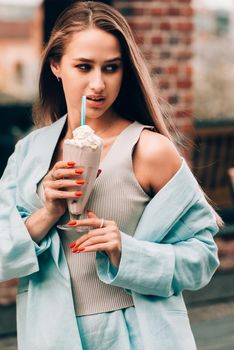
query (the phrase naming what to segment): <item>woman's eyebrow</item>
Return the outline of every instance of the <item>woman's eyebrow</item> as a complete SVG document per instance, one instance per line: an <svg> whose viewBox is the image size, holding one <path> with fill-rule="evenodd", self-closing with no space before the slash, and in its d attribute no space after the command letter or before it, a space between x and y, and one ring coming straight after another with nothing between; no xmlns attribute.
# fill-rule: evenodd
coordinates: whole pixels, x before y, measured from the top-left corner
<svg viewBox="0 0 234 350"><path fill-rule="evenodd" d="M81 57L79 58L73 58L73 61L78 61L82 62L95 63L95 60L90 59ZM115 61L122 61L122 59L119 55L118 57L116 57L109 59L103 62L108 63Z"/></svg>

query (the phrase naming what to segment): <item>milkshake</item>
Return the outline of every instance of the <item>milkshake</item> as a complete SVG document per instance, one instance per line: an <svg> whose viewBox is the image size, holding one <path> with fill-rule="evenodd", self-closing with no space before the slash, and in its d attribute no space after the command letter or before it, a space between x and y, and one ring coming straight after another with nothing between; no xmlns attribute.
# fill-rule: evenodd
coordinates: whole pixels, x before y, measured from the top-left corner
<svg viewBox="0 0 234 350"><path fill-rule="evenodd" d="M77 218L74 216L82 214L86 205L94 185L99 167L100 160L103 143L102 139L96 135L92 129L87 125L83 125L73 130L73 139L67 139L64 141L63 152L63 160L68 161L75 161L79 168L83 169L82 179L86 182L82 186L82 191L83 195L81 197L67 200L68 204L68 209L72 217ZM74 191L77 191L77 187L74 187Z"/></svg>

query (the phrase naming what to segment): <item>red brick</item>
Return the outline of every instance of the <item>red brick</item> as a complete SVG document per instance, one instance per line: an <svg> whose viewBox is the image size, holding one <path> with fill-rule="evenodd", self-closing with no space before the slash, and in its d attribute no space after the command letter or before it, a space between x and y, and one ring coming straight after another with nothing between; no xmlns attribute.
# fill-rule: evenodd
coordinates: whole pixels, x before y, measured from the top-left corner
<svg viewBox="0 0 234 350"><path fill-rule="evenodd" d="M168 74L174 75L178 74L179 68L179 67L175 65L172 65L166 68L168 69L166 70Z"/></svg>
<svg viewBox="0 0 234 350"><path fill-rule="evenodd" d="M179 31L183 31L185 32L192 31L194 27L193 23L191 22L179 22L175 24L175 29Z"/></svg>
<svg viewBox="0 0 234 350"><path fill-rule="evenodd" d="M152 29L152 22L142 22L128 21L128 22L130 26L133 30L145 30Z"/></svg>
<svg viewBox="0 0 234 350"><path fill-rule="evenodd" d="M169 81L167 80L161 80L160 79L159 84L160 89L169 89L170 85Z"/></svg>
<svg viewBox="0 0 234 350"><path fill-rule="evenodd" d="M181 16L188 17L192 17L194 13L194 10L190 7L186 8L181 8L180 11Z"/></svg>
<svg viewBox="0 0 234 350"><path fill-rule="evenodd" d="M188 60L192 58L193 56L193 52L190 50L181 50L183 51L179 51L176 56L177 56L177 59L180 60Z"/></svg>
<svg viewBox="0 0 234 350"><path fill-rule="evenodd" d="M194 128L192 124L193 123L189 124L191 123L185 123L184 125L180 126L180 130L183 134L192 135ZM190 153L190 150L188 150L188 157Z"/></svg>
<svg viewBox="0 0 234 350"><path fill-rule="evenodd" d="M151 14L154 16L162 16L163 14L163 9L159 7L160 8L154 8L151 10Z"/></svg>
<svg viewBox="0 0 234 350"><path fill-rule="evenodd" d="M166 9L165 14L169 16L179 16L181 14L180 10L181 12L180 8L179 8L169 7L171 8Z"/></svg>
<svg viewBox="0 0 234 350"><path fill-rule="evenodd" d="M176 0L181 3L185 3L189 4L192 3L192 0Z"/></svg>
<svg viewBox="0 0 234 350"><path fill-rule="evenodd" d="M186 65L188 66L185 66L183 70L186 76L191 77L193 74L193 69L191 65Z"/></svg>
<svg viewBox="0 0 234 350"><path fill-rule="evenodd" d="M191 109L180 109L182 110L177 110L176 113L176 118L189 118L187 117L191 118L193 115L193 110Z"/></svg>
<svg viewBox="0 0 234 350"><path fill-rule="evenodd" d="M163 22L161 23L160 24L160 29L163 30L171 30L172 27L170 22Z"/></svg>
<svg viewBox="0 0 234 350"><path fill-rule="evenodd" d="M161 45L163 42L164 41L162 36L154 36L154 38L153 36L151 40L152 44L154 44Z"/></svg>
<svg viewBox="0 0 234 350"><path fill-rule="evenodd" d="M192 81L188 79L183 79L185 80L178 80L177 83L177 88L182 89L188 89L192 87Z"/></svg>

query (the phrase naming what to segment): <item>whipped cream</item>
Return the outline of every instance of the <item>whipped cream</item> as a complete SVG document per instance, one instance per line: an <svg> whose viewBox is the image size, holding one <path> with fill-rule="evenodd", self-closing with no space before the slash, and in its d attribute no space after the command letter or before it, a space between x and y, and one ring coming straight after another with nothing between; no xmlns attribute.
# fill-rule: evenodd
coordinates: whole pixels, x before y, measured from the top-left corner
<svg viewBox="0 0 234 350"><path fill-rule="evenodd" d="M66 139L64 142L67 144L71 144L81 148L85 147L89 147L93 149L95 149L102 146L103 142L101 138L97 136L92 128L87 125L84 125L77 128L73 131L73 139Z"/></svg>

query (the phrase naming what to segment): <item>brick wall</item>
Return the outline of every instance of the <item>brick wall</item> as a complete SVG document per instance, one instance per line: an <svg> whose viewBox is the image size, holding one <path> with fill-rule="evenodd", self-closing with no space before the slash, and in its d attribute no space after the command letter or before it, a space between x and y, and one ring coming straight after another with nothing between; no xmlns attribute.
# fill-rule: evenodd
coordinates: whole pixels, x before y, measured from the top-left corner
<svg viewBox="0 0 234 350"><path fill-rule="evenodd" d="M133 30L135 37L149 64L150 70L154 78L155 86L159 88L159 95L173 106L174 118L176 126L185 134L190 134L192 127L193 104L192 77L192 66L191 61L192 55L193 13L191 0L148 0L144 1L132 0L114 0L113 4L125 17Z"/></svg>

